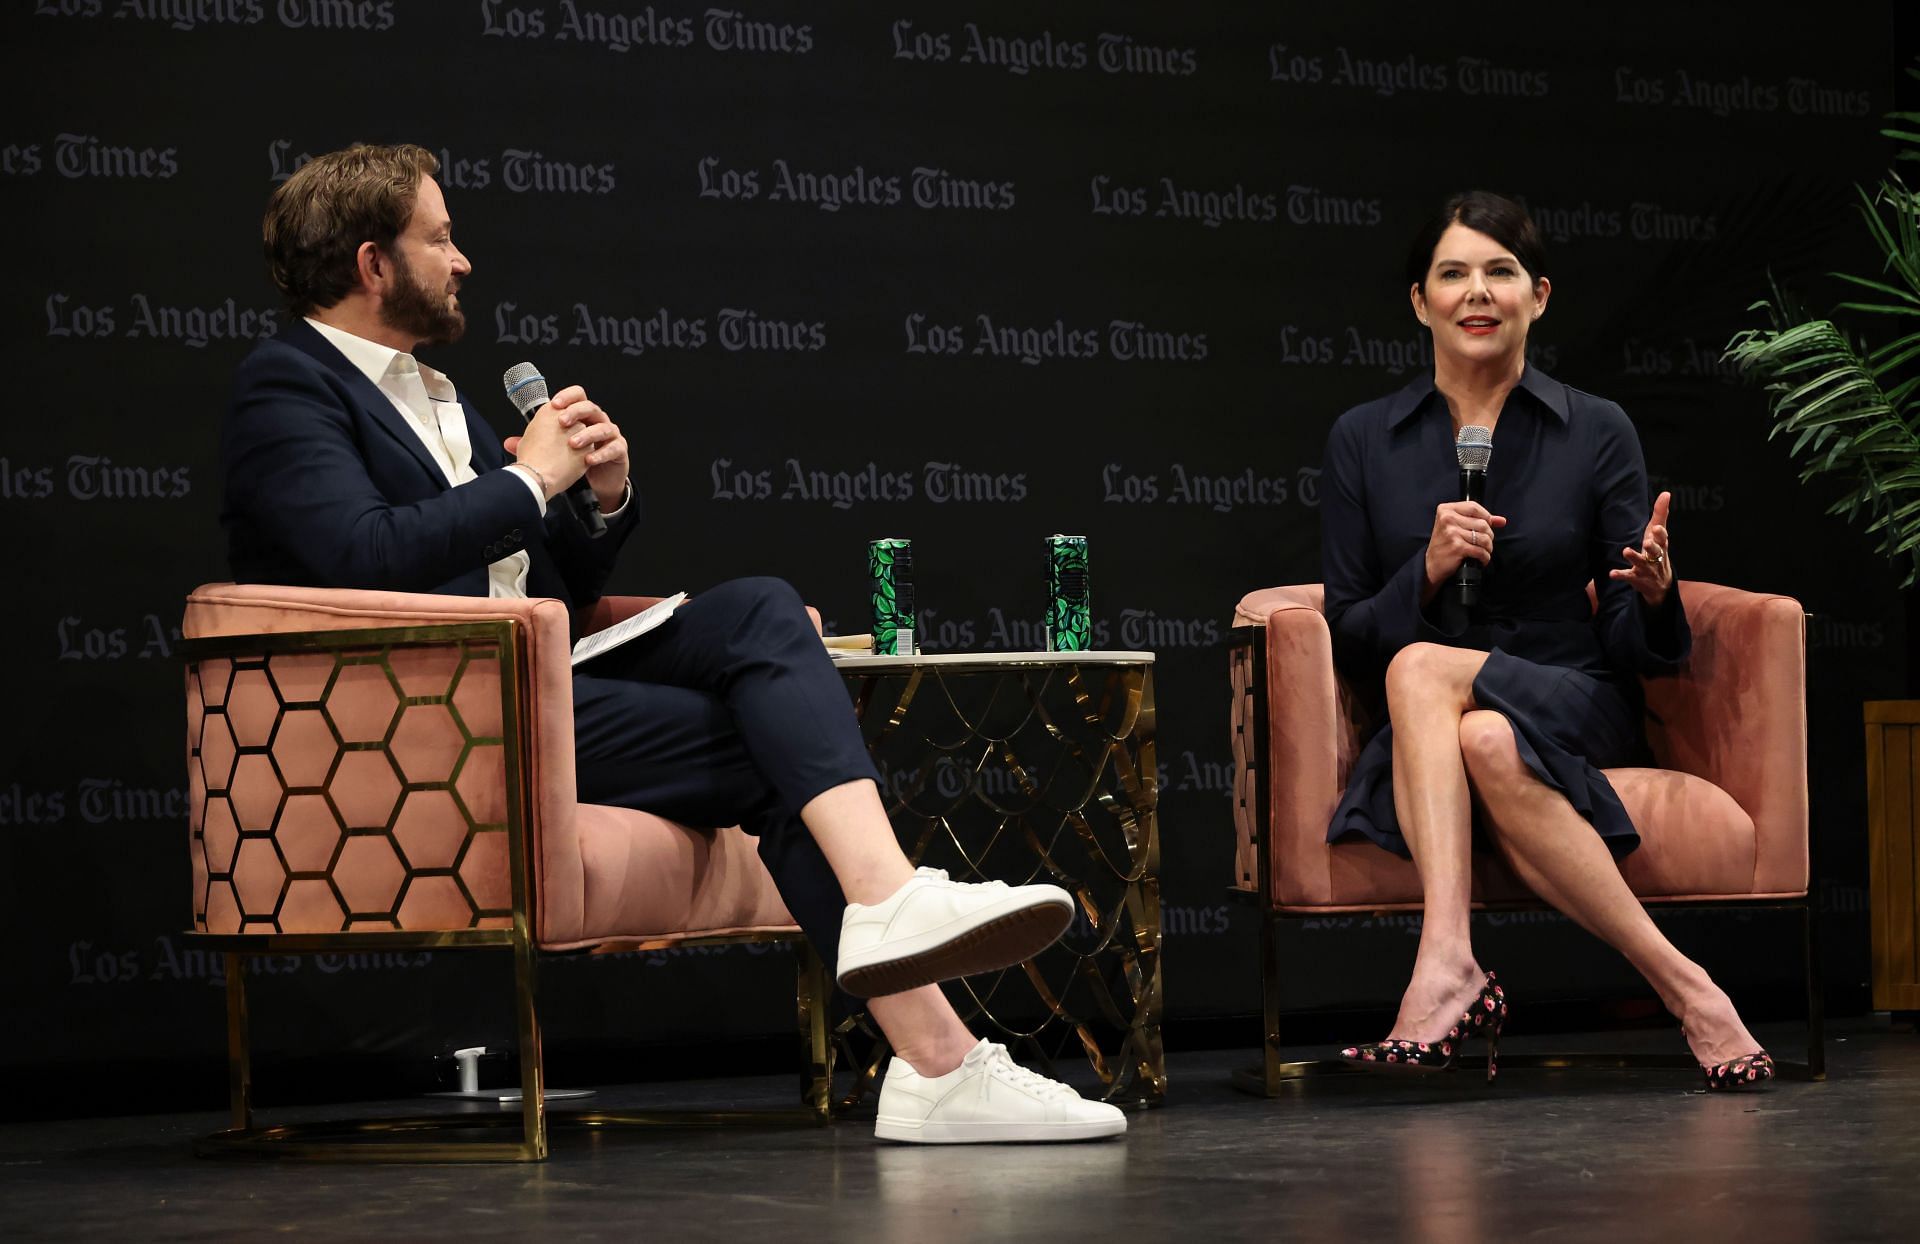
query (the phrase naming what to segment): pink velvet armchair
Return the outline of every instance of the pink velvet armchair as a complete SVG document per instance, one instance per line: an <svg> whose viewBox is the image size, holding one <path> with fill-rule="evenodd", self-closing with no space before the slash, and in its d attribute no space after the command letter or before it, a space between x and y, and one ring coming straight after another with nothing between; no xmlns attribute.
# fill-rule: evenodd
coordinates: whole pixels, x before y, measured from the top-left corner
<svg viewBox="0 0 1920 1244"><path fill-rule="evenodd" d="M194 940L227 956L232 1128L202 1142L203 1151L245 1150L303 1157L348 1155L369 1160L542 1160L549 1146L534 978L538 951L627 950L732 942L790 941L798 950L798 1016L806 1059L802 1102L814 1118L827 1118L830 1073L825 972L786 910L749 837L736 828L703 833L643 812L576 802L568 616L562 603L213 583L189 596L184 618ZM254 954L411 949L490 949L512 953L523 1104L522 1112L295 1128L254 1128L249 1073L244 961ZM595 610L594 630L651 604L648 598L607 598ZM448 1143L443 1128L475 1126L518 1129L515 1139ZM602 1112L577 1117L594 1126L644 1121Z"/></svg>
<svg viewBox="0 0 1920 1244"><path fill-rule="evenodd" d="M1698 582L1681 584L1694 637L1691 659L1679 675L1645 680L1649 739L1658 767L1605 771L1642 835L1642 845L1622 861L1622 872L1635 893L1651 904L1745 903L1797 907L1805 932L1809 1016L1807 1075L1824 1076L1820 997L1809 890L1804 613L1795 600ZM1251 592L1238 605L1230 659L1237 843L1235 888L1262 910L1263 1064L1238 1080L1243 1088L1273 1096L1285 1079L1322 1068L1322 1063L1285 1063L1280 1056L1281 972L1275 937L1283 919L1349 912L1418 911L1422 892L1413 865L1368 843L1327 844L1326 832L1363 734L1348 691L1335 671L1321 585L1307 584ZM1539 906L1539 901L1490 853L1476 858L1473 896L1479 908ZM1563 1066L1568 1057L1533 1060Z"/></svg>

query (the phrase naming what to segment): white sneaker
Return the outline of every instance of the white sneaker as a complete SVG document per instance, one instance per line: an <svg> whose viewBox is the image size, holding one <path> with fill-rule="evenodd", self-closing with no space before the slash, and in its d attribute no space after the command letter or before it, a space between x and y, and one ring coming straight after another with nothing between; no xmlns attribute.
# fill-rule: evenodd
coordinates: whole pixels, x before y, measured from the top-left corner
<svg viewBox="0 0 1920 1244"><path fill-rule="evenodd" d="M880 1093L875 1134L879 1139L928 1144L1063 1141L1092 1139L1123 1134L1128 1126L1123 1112L1109 1104L1085 1100L1070 1087L1022 1067L1011 1059L1004 1046L982 1039L955 1070L936 1078L922 1077L903 1059L893 1058Z"/></svg>
<svg viewBox="0 0 1920 1244"><path fill-rule="evenodd" d="M947 979L1008 967L1031 957L1056 941L1072 921L1073 899L1064 889L1046 883L1011 887L1000 881L978 884L949 882L946 871L922 868L883 902L869 906L849 904L845 910L837 963L837 984L853 996L867 997L897 993Z"/></svg>

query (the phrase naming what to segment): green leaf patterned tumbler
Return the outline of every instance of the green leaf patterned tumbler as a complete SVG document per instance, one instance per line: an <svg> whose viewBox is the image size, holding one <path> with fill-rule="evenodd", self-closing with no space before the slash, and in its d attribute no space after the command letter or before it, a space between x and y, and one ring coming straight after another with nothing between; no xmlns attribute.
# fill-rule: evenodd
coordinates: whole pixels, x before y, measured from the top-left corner
<svg viewBox="0 0 1920 1244"><path fill-rule="evenodd" d="M915 604L911 539L879 538L869 543L869 573L874 651L878 655L912 655L916 652L915 631Z"/></svg>
<svg viewBox="0 0 1920 1244"><path fill-rule="evenodd" d="M1087 651L1091 644L1090 589L1088 566L1088 545L1086 536L1057 534L1047 538L1047 582L1048 600L1045 627L1049 651Z"/></svg>

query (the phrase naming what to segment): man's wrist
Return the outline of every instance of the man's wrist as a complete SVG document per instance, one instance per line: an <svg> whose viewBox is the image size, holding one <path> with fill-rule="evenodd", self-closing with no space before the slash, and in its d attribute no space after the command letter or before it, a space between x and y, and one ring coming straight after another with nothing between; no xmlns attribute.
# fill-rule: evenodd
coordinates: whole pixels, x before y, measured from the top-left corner
<svg viewBox="0 0 1920 1244"><path fill-rule="evenodd" d="M609 505L605 496L599 496L603 518L609 518L614 517L621 513L631 501L633 495L630 475L623 479L615 504Z"/></svg>
<svg viewBox="0 0 1920 1244"><path fill-rule="evenodd" d="M538 468L523 462L518 462L511 465L530 474L539 488L543 498L551 499L553 493L544 474Z"/></svg>
<svg viewBox="0 0 1920 1244"><path fill-rule="evenodd" d="M542 516L546 513L550 498L546 485L546 478L539 470L524 463L515 462L507 465L506 471L522 480L530 496L535 502Z"/></svg>

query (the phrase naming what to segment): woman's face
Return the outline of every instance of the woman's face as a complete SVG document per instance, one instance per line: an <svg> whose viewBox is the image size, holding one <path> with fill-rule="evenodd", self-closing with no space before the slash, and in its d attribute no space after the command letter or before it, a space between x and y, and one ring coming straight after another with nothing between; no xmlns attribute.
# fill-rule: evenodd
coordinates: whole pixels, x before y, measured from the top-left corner
<svg viewBox="0 0 1920 1244"><path fill-rule="evenodd" d="M1508 249L1493 238L1456 222L1444 232L1434 250L1423 293L1419 285L1410 289L1415 314L1432 330L1436 353L1476 364L1521 356L1531 323L1543 313L1551 289L1545 277L1535 281Z"/></svg>

